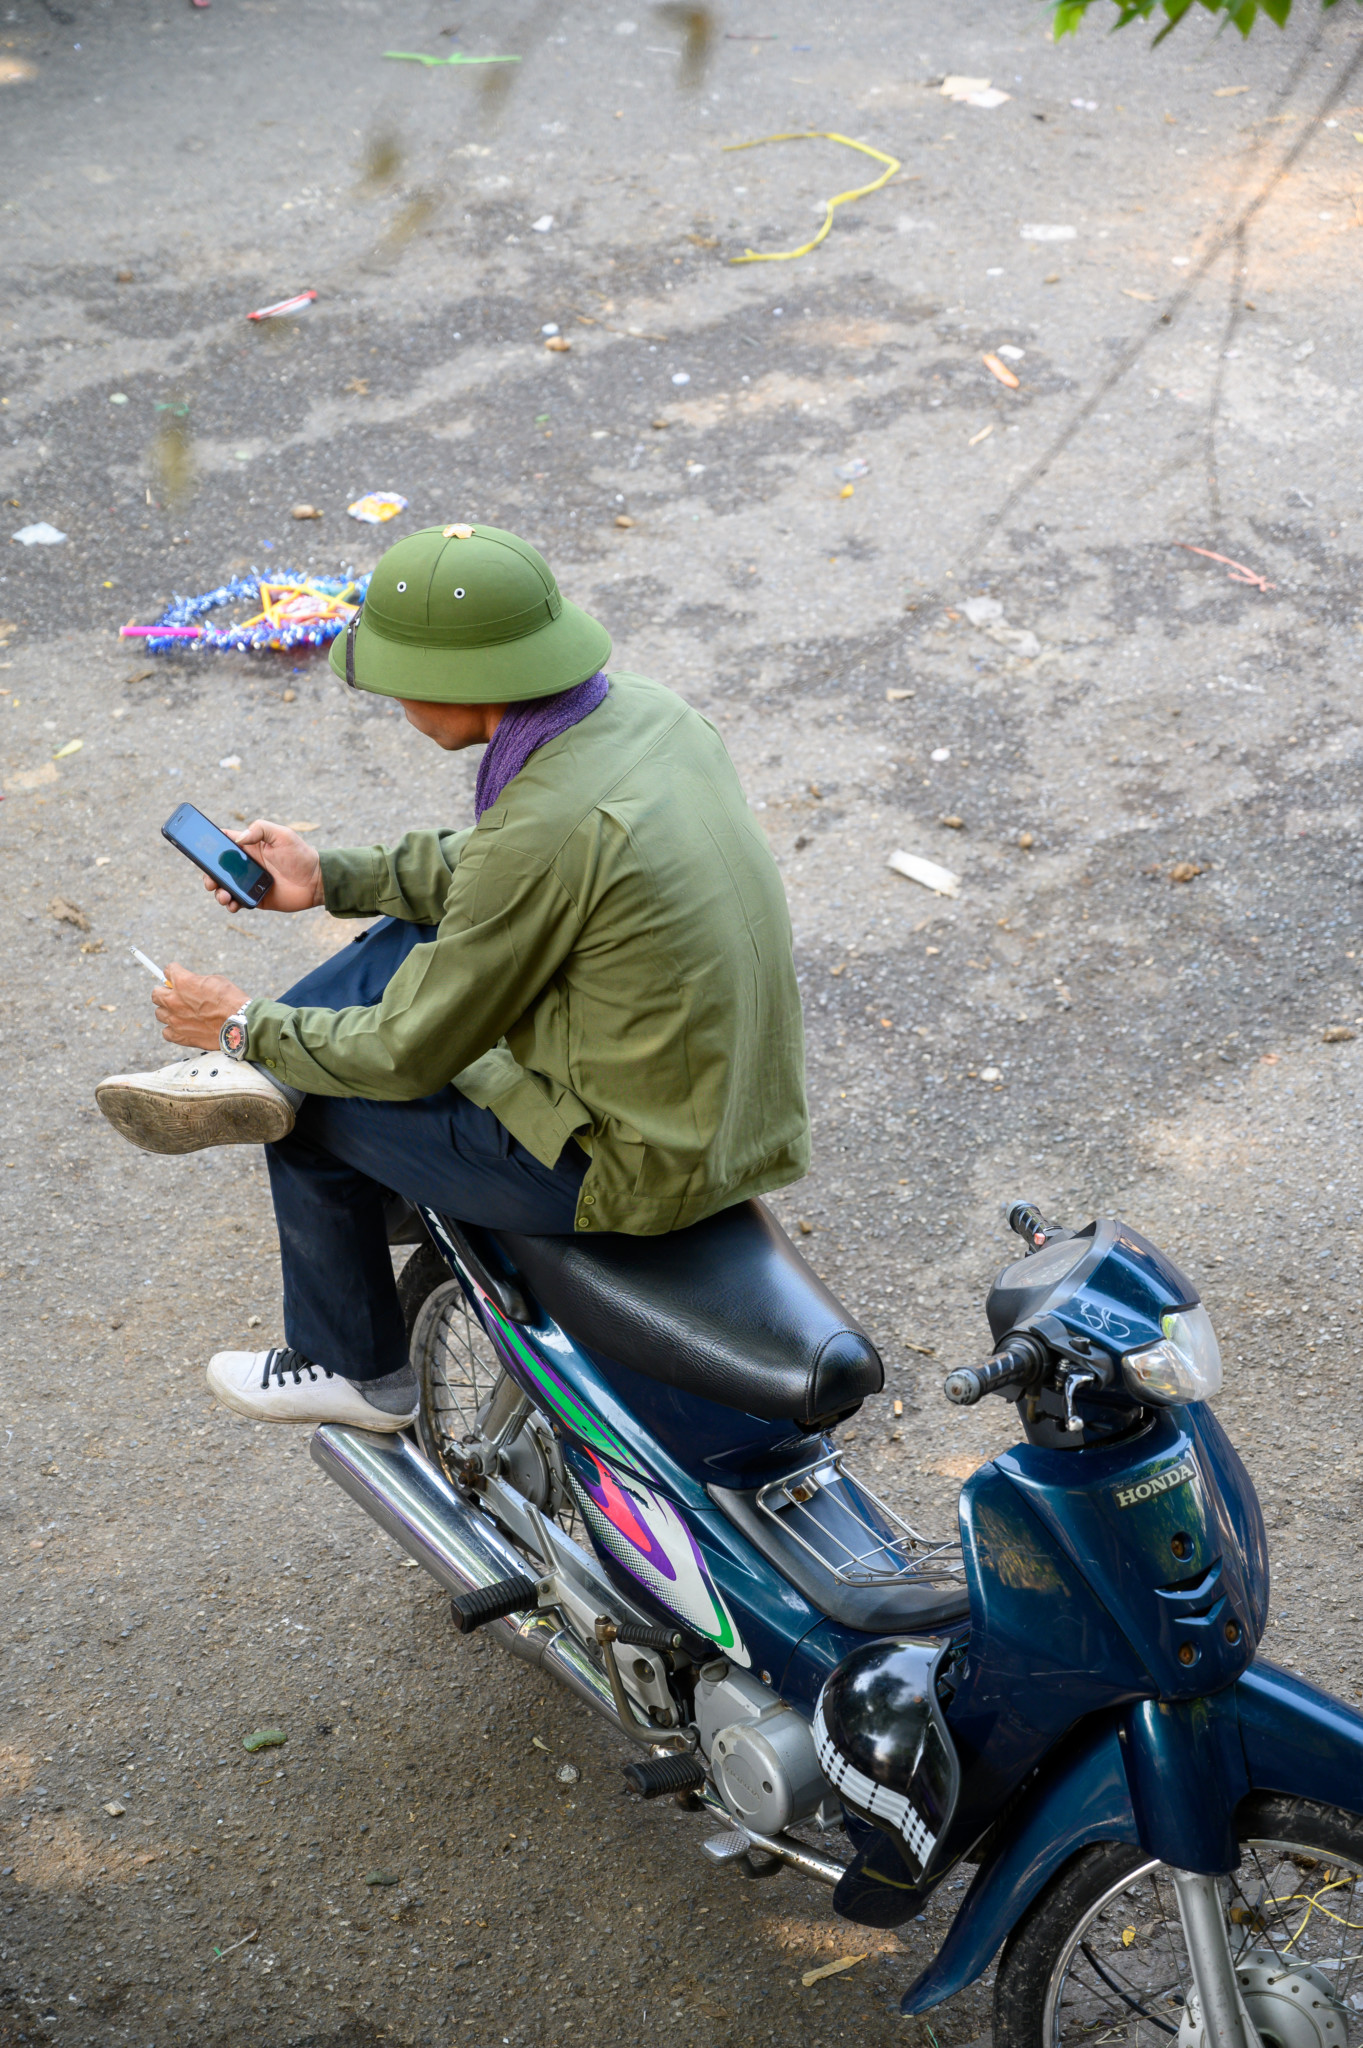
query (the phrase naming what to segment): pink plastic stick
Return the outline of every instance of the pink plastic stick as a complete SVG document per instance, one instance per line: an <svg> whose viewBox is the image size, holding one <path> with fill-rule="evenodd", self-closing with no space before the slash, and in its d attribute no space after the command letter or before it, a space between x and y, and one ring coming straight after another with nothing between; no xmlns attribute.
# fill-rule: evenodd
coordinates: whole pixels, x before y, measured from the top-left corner
<svg viewBox="0 0 1363 2048"><path fill-rule="evenodd" d="M1250 585L1265 593L1277 587L1267 582L1264 575L1218 553L1185 543L1176 543L1180 548L1203 556L1228 567L1230 581Z"/></svg>
<svg viewBox="0 0 1363 2048"><path fill-rule="evenodd" d="M129 624L120 629L120 637L201 637L203 629L197 626L137 626Z"/></svg>
<svg viewBox="0 0 1363 2048"><path fill-rule="evenodd" d="M248 313L246 317L252 321L260 321L283 314L300 310L317 299L317 292L311 288L294 297Z"/></svg>

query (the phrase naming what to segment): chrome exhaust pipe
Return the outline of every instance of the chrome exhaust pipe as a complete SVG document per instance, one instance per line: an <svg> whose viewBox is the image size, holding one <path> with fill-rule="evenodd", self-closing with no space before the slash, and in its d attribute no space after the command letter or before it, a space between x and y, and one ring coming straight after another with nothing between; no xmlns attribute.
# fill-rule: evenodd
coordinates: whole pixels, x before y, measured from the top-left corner
<svg viewBox="0 0 1363 2048"><path fill-rule="evenodd" d="M312 1460L448 1593L466 1593L526 1573L526 1559L506 1540L490 1519L468 1504L430 1460L401 1432L381 1434L338 1425L321 1425L310 1441ZM516 1656L543 1669L619 1728L620 1723L609 1680L553 1613L530 1611L488 1624L485 1631Z"/></svg>

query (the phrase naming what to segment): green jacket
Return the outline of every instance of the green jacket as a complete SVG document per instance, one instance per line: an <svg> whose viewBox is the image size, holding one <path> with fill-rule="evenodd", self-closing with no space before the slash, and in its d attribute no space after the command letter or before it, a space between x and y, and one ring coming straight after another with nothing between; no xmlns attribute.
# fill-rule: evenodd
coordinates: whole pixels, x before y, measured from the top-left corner
<svg viewBox="0 0 1363 2048"><path fill-rule="evenodd" d="M576 1228L662 1234L803 1175L810 1161L802 1025L787 904L776 866L716 729L669 690L636 675L614 674L606 701L579 724L539 748L475 827L460 832L412 831L395 848L345 848L321 856L326 908L337 917L383 914L440 927L434 941L412 949L376 1005L335 1011L252 1001L247 1056L306 1092L393 1101L425 1097L450 1082L494 1114L543 1164L552 1165L572 1138L590 1154Z"/></svg>

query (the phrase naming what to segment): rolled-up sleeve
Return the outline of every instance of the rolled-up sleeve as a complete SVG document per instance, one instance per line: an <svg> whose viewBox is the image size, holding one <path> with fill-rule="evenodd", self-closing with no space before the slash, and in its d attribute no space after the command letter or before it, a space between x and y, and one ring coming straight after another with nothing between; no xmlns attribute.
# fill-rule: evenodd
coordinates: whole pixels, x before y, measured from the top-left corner
<svg viewBox="0 0 1363 2048"><path fill-rule="evenodd" d="M575 898L553 867L511 851L447 877L436 939L411 950L375 1005L334 1010L295 1007L260 998L248 1005L248 1058L310 1094L408 1101L433 1093L493 1047L515 1025L567 958L580 935L580 916ZM445 852L437 834L412 834L386 858L392 887L402 886L403 911L381 891L370 907L420 921L433 898L422 893L422 861L429 863L429 883Z"/></svg>

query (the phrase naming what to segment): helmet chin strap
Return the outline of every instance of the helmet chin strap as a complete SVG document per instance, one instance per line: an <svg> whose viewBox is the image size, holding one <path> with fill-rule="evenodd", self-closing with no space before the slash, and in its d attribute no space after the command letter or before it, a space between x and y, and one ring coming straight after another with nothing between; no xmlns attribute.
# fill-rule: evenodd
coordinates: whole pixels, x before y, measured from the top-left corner
<svg viewBox="0 0 1363 2048"><path fill-rule="evenodd" d="M355 672L354 650L356 634L363 610L363 603L356 608L348 625L346 633L345 668L347 686L353 690L358 688Z"/></svg>

